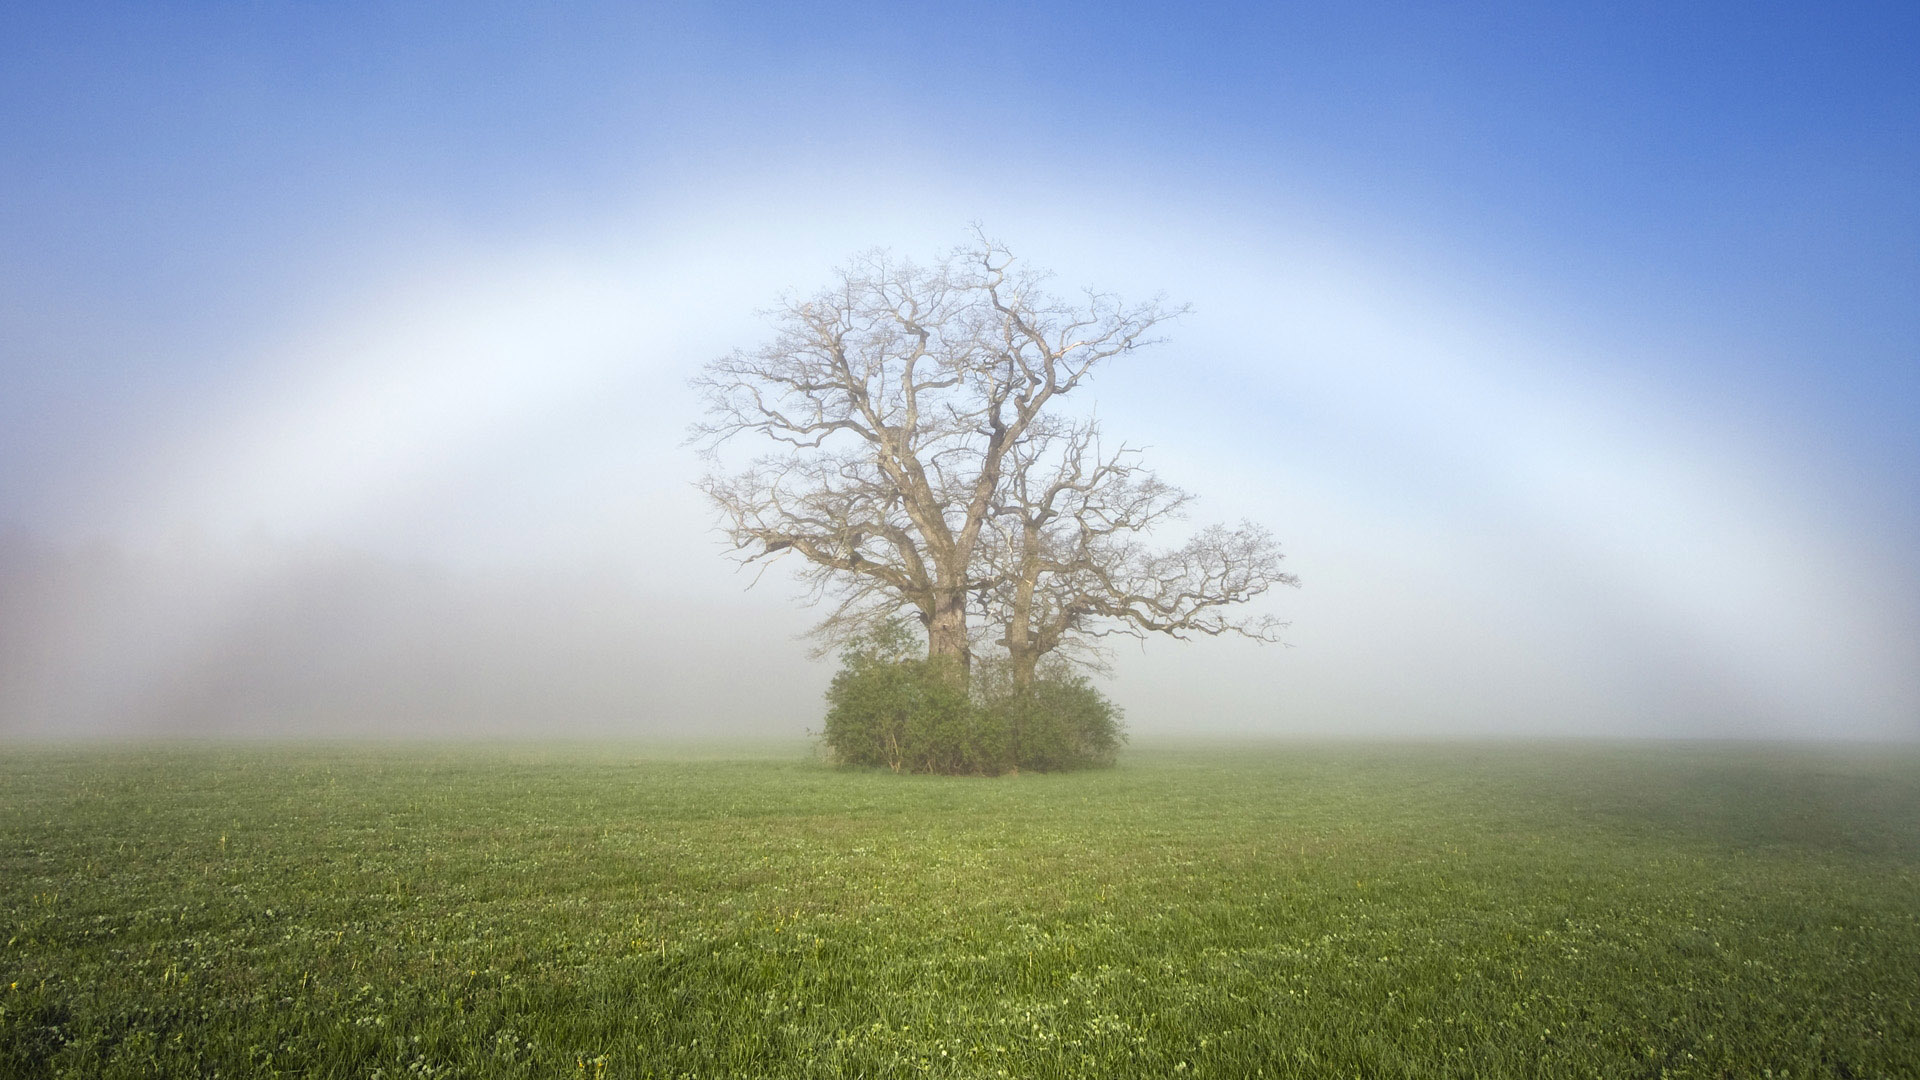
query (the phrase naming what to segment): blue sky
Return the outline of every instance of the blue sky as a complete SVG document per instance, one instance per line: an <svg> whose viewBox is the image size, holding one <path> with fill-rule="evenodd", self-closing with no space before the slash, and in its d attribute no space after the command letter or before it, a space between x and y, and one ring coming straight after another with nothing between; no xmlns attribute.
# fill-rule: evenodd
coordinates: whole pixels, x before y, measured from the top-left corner
<svg viewBox="0 0 1920 1080"><path fill-rule="evenodd" d="M977 220L1062 280L1173 296L1196 307L1158 357L1102 386L1101 415L1152 445L1163 474L1203 495L1200 516L1265 520L1288 543L1306 587L1274 602L1295 624L1287 651L1210 644L1124 655L1112 687L1141 730L1920 735L1920 577L1909 565L1920 531L1920 13L1907 6L1097 6L574 5L551 13L481 5L42 5L0 12L0 410L0 523L51 541L156 548L330 544L461 573L467 590L530 574L599 574L685 620L720 611L754 626L783 681L714 713L801 725L824 673L789 636L807 621L774 586L741 597L687 492L684 378L709 357L765 332L752 312L869 245L932 256ZM233 668L234 629L265 618L259 578L190 591L228 596L125 680L124 710L183 667ZM700 695L684 686L634 698L696 726ZM70 669L100 645L76 616Z"/></svg>

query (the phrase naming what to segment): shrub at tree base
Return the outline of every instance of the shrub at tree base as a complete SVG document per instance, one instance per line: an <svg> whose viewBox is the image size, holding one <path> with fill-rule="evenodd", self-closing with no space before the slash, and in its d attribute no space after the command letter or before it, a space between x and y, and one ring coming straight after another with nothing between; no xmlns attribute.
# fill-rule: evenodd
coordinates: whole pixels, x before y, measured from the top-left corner
<svg viewBox="0 0 1920 1080"><path fill-rule="evenodd" d="M1034 771L1048 771L1112 765L1124 736L1119 710L1082 677L1064 672L1038 677L1029 688L1005 691L1001 696L989 699L983 711L996 718L996 725L1007 733L1013 767Z"/></svg>
<svg viewBox="0 0 1920 1080"><path fill-rule="evenodd" d="M996 776L1011 771L1048 771L1110 765L1124 737L1118 710L1084 679L1062 671L1043 676L1026 688L997 687L970 695L960 674L943 661L897 659L880 650L854 650L829 687L823 737L834 759L842 764L888 768L900 772Z"/></svg>

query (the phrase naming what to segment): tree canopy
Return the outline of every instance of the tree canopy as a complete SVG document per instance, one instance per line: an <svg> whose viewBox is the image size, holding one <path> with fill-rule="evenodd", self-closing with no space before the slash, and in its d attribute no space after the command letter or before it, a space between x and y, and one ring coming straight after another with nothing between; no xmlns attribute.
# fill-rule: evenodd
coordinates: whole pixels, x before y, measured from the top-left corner
<svg viewBox="0 0 1920 1080"><path fill-rule="evenodd" d="M973 243L926 267L874 251L841 268L833 285L804 299L789 299L771 313L774 337L757 349L736 351L709 364L696 382L708 412L693 434L711 453L738 436L758 437L775 447L740 471L713 470L701 481L738 559L750 564L794 554L814 598L834 605L817 631L831 648L907 612L925 629L928 655L964 678L978 651L990 650L1009 664L1015 686L1030 685L1043 658L1097 660L1099 639L1112 634L1238 634L1271 641L1279 624L1236 609L1274 586L1295 584L1270 533L1252 524L1204 527L1179 547L1154 550L1145 534L1184 512L1192 496L1155 478L1134 448L1104 445L1097 422L1066 409L1104 364L1155 343L1152 333L1186 309L1089 290L1070 302L1045 291L1046 275L1023 265L1004 246L976 235Z"/></svg>

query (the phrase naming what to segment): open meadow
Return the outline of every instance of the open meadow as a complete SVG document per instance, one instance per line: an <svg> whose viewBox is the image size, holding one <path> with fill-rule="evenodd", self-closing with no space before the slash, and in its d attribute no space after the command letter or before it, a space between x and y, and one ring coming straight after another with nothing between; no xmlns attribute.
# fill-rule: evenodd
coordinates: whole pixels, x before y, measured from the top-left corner
<svg viewBox="0 0 1920 1080"><path fill-rule="evenodd" d="M803 750L431 746L6 748L0 775L0 1077L1340 1076L1909 1077L1920 1075L1920 755L1909 749L1593 743L1395 745L1267 742L1136 747L1113 770L981 780L834 770Z"/></svg>

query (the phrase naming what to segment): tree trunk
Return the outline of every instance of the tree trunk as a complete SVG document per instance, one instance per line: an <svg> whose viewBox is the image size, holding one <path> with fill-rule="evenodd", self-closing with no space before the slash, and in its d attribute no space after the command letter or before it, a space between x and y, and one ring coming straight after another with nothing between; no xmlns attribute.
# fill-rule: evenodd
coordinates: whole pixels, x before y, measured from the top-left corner
<svg viewBox="0 0 1920 1080"><path fill-rule="evenodd" d="M1038 526L1029 518L1022 523L1019 571L1012 608L1009 614L1005 643L1009 654L1013 684L1016 690L1025 691L1033 684L1039 656L1032 623L1033 608L1040 574L1039 549L1041 538Z"/></svg>
<svg viewBox="0 0 1920 1080"><path fill-rule="evenodd" d="M964 684L970 667L970 651L967 632L965 592L936 592L934 608L927 621L929 660L944 660L950 664L956 677Z"/></svg>
<svg viewBox="0 0 1920 1080"><path fill-rule="evenodd" d="M1032 687L1036 675L1037 664L1039 657L1037 651L1029 645L1016 650L1011 654L1012 678L1014 687L1022 692Z"/></svg>

